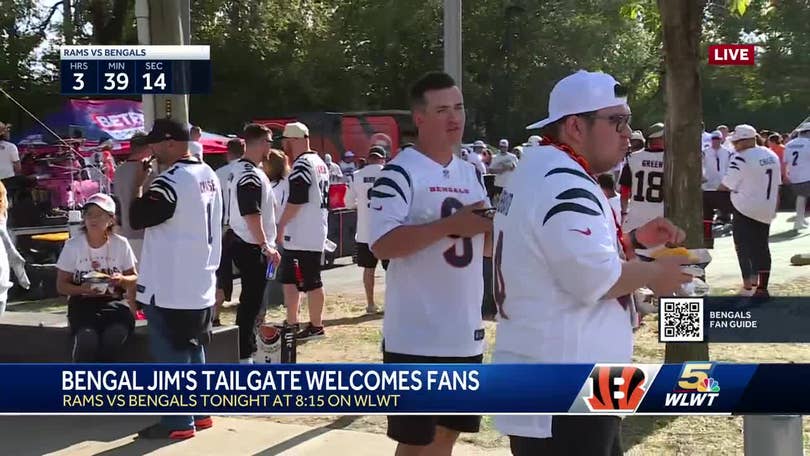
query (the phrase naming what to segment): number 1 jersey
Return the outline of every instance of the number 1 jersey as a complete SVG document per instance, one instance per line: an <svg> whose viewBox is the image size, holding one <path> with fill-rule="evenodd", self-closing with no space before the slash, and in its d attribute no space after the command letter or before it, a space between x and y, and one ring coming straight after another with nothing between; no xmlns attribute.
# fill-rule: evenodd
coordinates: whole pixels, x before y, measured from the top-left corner
<svg viewBox="0 0 810 456"><path fill-rule="evenodd" d="M653 219L664 215L663 195L664 153L642 150L633 153L628 156L626 165L620 176L620 185L631 188L631 193L628 201L626 217L623 226L623 231L628 232L643 225Z"/></svg>
<svg viewBox="0 0 810 456"><path fill-rule="evenodd" d="M481 305L483 293L483 256L484 234L469 238L444 238L411 255L391 259L386 276L385 302L386 306L383 327L385 351L413 355L462 357L480 355L484 348L484 334L481 315ZM388 232L402 226L427 224L448 216L464 206L487 200L481 177L474 165L456 157L445 167L413 148L407 148L401 152L382 170L370 193L370 247Z"/></svg>

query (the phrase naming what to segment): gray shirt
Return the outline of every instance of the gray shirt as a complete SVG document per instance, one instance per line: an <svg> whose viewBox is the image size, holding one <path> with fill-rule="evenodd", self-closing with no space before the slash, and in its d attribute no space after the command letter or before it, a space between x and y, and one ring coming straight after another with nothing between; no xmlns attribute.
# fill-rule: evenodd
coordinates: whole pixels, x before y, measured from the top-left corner
<svg viewBox="0 0 810 456"><path fill-rule="evenodd" d="M113 185L115 195L118 200L118 205L120 212L120 225L119 234L129 239L144 239L144 230L136 230L132 229L129 221L129 210L134 197L136 174L139 166L143 166L141 161L126 161L117 168L115 173ZM142 188L147 189L155 176L154 169L147 178Z"/></svg>

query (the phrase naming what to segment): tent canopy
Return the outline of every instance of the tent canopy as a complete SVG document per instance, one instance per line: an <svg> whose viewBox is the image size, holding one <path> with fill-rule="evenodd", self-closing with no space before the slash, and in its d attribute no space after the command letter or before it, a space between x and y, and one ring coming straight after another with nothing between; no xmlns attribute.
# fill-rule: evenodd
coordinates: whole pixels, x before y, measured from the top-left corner
<svg viewBox="0 0 810 456"><path fill-rule="evenodd" d="M84 138L89 142L99 143L110 139L114 142L113 154L126 153L129 149L129 140L137 131L146 131L141 101L118 99L105 99L95 100L85 99L77 100L69 100L62 110L46 117L44 123L63 138ZM39 145L56 143L58 139L41 126L37 126L19 135L17 141L21 145ZM218 154L225 153L230 138L212 133L203 132L201 140L205 154Z"/></svg>

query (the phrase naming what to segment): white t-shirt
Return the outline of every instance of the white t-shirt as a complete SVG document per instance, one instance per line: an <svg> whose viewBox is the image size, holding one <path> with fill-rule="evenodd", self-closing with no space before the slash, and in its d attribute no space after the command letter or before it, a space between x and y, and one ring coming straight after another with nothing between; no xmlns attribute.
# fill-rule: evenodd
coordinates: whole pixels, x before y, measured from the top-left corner
<svg viewBox="0 0 810 456"><path fill-rule="evenodd" d="M479 154L473 151L466 155L466 161L472 163L481 174L486 174L486 168Z"/></svg>
<svg viewBox="0 0 810 456"><path fill-rule="evenodd" d="M8 291L13 285L11 278L10 266L8 254L4 242L0 242L0 303L5 303L8 299ZM3 218L3 224L5 224L5 218Z"/></svg>
<svg viewBox="0 0 810 456"><path fill-rule="evenodd" d="M357 170L356 164L352 162L345 162L341 160L339 163L339 167L343 176L343 183L350 183L353 177L353 173Z"/></svg>
<svg viewBox="0 0 810 456"><path fill-rule="evenodd" d="M627 158L627 162L619 180L621 185L631 188L631 195L628 201L626 218L623 227L624 232L628 232L643 225L653 219L664 215L663 192L664 162L664 153L642 150L630 154Z"/></svg>
<svg viewBox="0 0 810 456"><path fill-rule="evenodd" d="M704 148L702 152L703 160L703 176L708 180L702 184L702 190L712 191L717 190L728 168L731 158L735 153L721 146L717 149L713 149L712 147Z"/></svg>
<svg viewBox="0 0 810 456"><path fill-rule="evenodd" d="M294 161L289 178L290 192L287 203L302 206L295 217L285 227L283 244L284 250L309 251L323 252L327 234L327 230L329 199L329 171L327 166L315 152L310 151L302 154Z"/></svg>
<svg viewBox="0 0 810 456"><path fill-rule="evenodd" d="M0 179L4 179L15 175L13 163L20 161L18 150L15 144L4 140L0 140Z"/></svg>
<svg viewBox="0 0 810 456"><path fill-rule="evenodd" d="M518 163L517 156L509 152L504 153L499 151L492 159L489 170L508 169L512 166L516 167ZM510 176L516 168L512 168L511 170L507 170L496 174L494 180L494 185L503 188L508 184Z"/></svg>
<svg viewBox="0 0 810 456"><path fill-rule="evenodd" d="M251 244L259 245L266 241L271 245L275 245L276 231L275 198L269 180L263 170L249 160L242 158L232 167L233 177L229 184L229 204L229 226L240 239ZM244 216L257 214L261 216L265 239L256 239L249 229Z"/></svg>
<svg viewBox="0 0 810 456"><path fill-rule="evenodd" d="M195 156L202 161L203 161L203 146L200 142L194 141L189 141L189 150L193 156Z"/></svg>
<svg viewBox="0 0 810 456"><path fill-rule="evenodd" d="M787 175L792 184L810 182L810 138L800 137L787 143L785 147L784 158L787 171Z"/></svg>
<svg viewBox="0 0 810 456"><path fill-rule="evenodd" d="M445 238L411 255L392 259L387 271L385 297L386 309L383 325L383 335L386 352L427 356L468 357L484 353L484 335L481 313L483 290L483 252L484 234L469 238ZM455 156L445 168L412 147L406 148L384 167L371 191L369 242L371 246L387 233L401 226L426 224L450 215L463 206L486 200L486 195L480 175L472 165Z"/></svg>
<svg viewBox="0 0 810 456"><path fill-rule="evenodd" d="M329 168L330 184L336 184L344 182L344 178L343 173L340 166L334 162L330 162L326 164Z"/></svg>
<svg viewBox="0 0 810 456"><path fill-rule="evenodd" d="M66 242L60 254L56 265L58 269L73 275L72 281L76 286L82 283L82 276L92 271L100 272L108 275L121 274L135 267L136 261L132 248L126 238L116 234L111 234L106 244L99 248L91 248L84 233L80 233Z"/></svg>
<svg viewBox="0 0 810 456"><path fill-rule="evenodd" d="M732 191L730 196L732 204L739 212L748 217L766 224L770 224L776 214L779 197L778 192L781 181L781 166L778 156L770 149L760 146L756 146L737 153L732 159L726 175L721 183Z"/></svg>
<svg viewBox="0 0 810 456"><path fill-rule="evenodd" d="M701 135L701 147L704 149L711 146L711 133L710 133L703 131Z"/></svg>
<svg viewBox="0 0 810 456"><path fill-rule="evenodd" d="M622 265L616 224L609 201L597 183L582 167L563 152L551 146L529 147L520 165L511 178L510 186L501 196L494 222L494 294L500 309L508 318L499 317L493 363L630 363L634 345L629 302L626 309L618 300L602 298L620 277ZM542 438L551 436L551 416L495 416L496 427L505 434Z"/></svg>
<svg viewBox="0 0 810 456"><path fill-rule="evenodd" d="M352 181L347 190L344 201L347 208L357 208L357 217L356 242L368 244L369 240L369 214L370 194L375 181L383 169L383 165L379 164L369 164L354 173Z"/></svg>

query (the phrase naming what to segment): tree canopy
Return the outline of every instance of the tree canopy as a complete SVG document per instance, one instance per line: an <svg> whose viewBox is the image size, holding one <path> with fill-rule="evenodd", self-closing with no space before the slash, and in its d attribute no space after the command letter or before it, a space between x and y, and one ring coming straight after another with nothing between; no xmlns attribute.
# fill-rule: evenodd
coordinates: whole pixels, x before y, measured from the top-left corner
<svg viewBox="0 0 810 456"><path fill-rule="evenodd" d="M233 132L249 119L301 112L407 108L407 85L425 71L442 67L442 1L350 0L192 0L192 42L211 45L214 84L211 94L191 97L191 120L211 131ZM463 2L463 85L468 113L467 139L508 137L516 141L526 139L525 125L546 115L548 92L558 79L579 68L608 71L629 87L635 129L664 120L664 70L660 13L655 0L496 0ZM739 0L709 0L704 10L701 71L705 125L748 123L773 130L788 131L809 114L810 92L801 89L810 83L810 21L806 21L807 0ZM0 84L34 112L44 114L65 102L58 94L58 46L66 42L77 44L136 44L134 0L6 0L0 16ZM756 67L708 67L705 48L712 43L751 43L757 46ZM1 99L0 112L5 121L25 125L31 122L7 100Z"/></svg>

